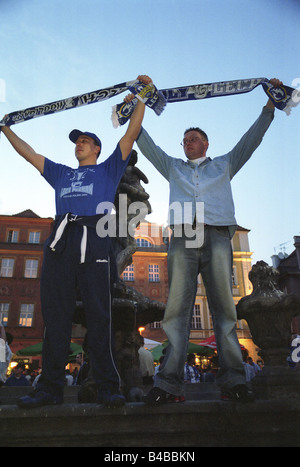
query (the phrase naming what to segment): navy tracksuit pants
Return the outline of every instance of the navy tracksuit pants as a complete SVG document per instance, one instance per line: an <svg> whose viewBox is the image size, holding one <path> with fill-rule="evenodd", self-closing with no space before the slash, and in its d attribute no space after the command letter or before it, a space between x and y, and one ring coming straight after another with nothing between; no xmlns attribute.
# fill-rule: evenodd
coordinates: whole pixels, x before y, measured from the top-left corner
<svg viewBox="0 0 300 467"><path fill-rule="evenodd" d="M72 322L76 301L78 288L84 305L87 327L87 347L94 379L99 389L109 390L114 393L118 392L120 385L120 378L115 364L111 309L111 288L115 279L116 269L112 261L113 256L111 250L109 237L99 238L96 232L94 218L80 218L78 223L76 216L66 224L62 237L54 252L49 247L59 226L59 221L44 247L44 256L41 280L41 300L43 317L45 325L45 332L43 348L43 361L42 374L38 388L60 395L63 393L63 387L65 383L65 365L67 364L71 338ZM84 258L82 263L82 243L84 228L86 236ZM89 219L93 219L90 226Z"/></svg>

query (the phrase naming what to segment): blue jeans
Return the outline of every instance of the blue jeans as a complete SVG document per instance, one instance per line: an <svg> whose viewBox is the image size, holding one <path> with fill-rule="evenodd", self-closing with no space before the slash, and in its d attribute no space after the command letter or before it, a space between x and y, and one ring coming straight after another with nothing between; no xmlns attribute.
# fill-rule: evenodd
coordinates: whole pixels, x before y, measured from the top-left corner
<svg viewBox="0 0 300 467"><path fill-rule="evenodd" d="M232 296L232 253L230 233L227 227L204 226L204 240L202 246L197 248L186 248L187 237L183 235L179 237L172 236L168 256L169 296L163 322L163 328L169 340L165 358L155 381L155 386L175 395L182 395L184 391L183 383L184 367L187 355L188 343L197 287L197 275L201 273L207 296L209 307L212 317L217 346L219 364L220 368L216 380L218 385L224 390L228 389L238 384L245 384L245 374L240 347L236 333L236 310Z"/></svg>

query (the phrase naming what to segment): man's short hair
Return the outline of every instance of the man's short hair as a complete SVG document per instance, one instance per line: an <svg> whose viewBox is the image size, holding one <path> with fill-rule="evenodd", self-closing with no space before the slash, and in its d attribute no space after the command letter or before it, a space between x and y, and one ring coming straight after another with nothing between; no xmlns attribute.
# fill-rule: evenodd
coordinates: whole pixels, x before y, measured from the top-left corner
<svg viewBox="0 0 300 467"><path fill-rule="evenodd" d="M189 132L192 131L196 131L203 137L208 141L208 137L206 133L201 129L198 127L192 127L190 128L189 128L185 130L184 135Z"/></svg>

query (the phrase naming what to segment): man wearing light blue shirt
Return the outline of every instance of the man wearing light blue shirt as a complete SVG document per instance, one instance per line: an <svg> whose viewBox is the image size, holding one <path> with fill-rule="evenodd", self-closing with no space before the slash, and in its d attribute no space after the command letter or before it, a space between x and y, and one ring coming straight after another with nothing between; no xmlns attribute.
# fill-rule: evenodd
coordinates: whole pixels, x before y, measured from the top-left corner
<svg viewBox="0 0 300 467"><path fill-rule="evenodd" d="M164 361L155 379L155 385L144 399L147 404L158 405L174 400L174 396L182 396L184 392L184 368L197 287L197 276L201 272L206 291L210 311L212 315L220 368L216 380L222 391L222 399L245 402L253 400L253 395L247 388L242 356L236 332L236 311L232 296L232 253L231 240L237 225L231 188L231 180L251 156L262 140L274 117L274 104L269 100L258 119L229 153L212 159L205 156L209 145L207 134L198 128L190 128L184 133L183 146L187 161L169 156L159 147L153 141L143 128L136 143L146 157L169 182L170 186L169 211L169 222L173 232L168 255L169 295L163 322L163 327L169 341ZM281 81L275 79L270 82L276 87L282 85ZM196 243L192 242L192 232Z"/></svg>

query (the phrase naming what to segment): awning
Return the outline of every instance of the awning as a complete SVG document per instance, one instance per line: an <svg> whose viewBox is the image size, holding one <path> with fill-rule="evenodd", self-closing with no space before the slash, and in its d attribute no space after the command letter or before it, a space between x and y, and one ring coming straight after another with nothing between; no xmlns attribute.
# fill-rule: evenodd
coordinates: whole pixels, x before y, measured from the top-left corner
<svg viewBox="0 0 300 467"><path fill-rule="evenodd" d="M210 348L216 350L217 348L215 335L213 335L208 338L204 340L199 342L199 345L202 346ZM241 344L240 343L241 350L246 350L246 348Z"/></svg>
<svg viewBox="0 0 300 467"><path fill-rule="evenodd" d="M149 350L153 349L153 348L158 346L161 345L161 342L152 340L150 339L144 338L144 347Z"/></svg>
<svg viewBox="0 0 300 467"><path fill-rule="evenodd" d="M214 355L214 350L211 348L206 347L192 342L189 342L188 346L187 353L192 353L197 354L201 356L209 356ZM167 347L168 343L168 339L161 344L161 345L157 346L151 350L151 352L155 361L158 361L159 359L163 354L163 350Z"/></svg>
<svg viewBox="0 0 300 467"><path fill-rule="evenodd" d="M42 355L42 352L43 342L39 342L39 343L26 347L17 351L16 355L19 356L35 356ZM79 353L83 352L82 351L82 347L78 344L71 342L70 345L70 354Z"/></svg>

